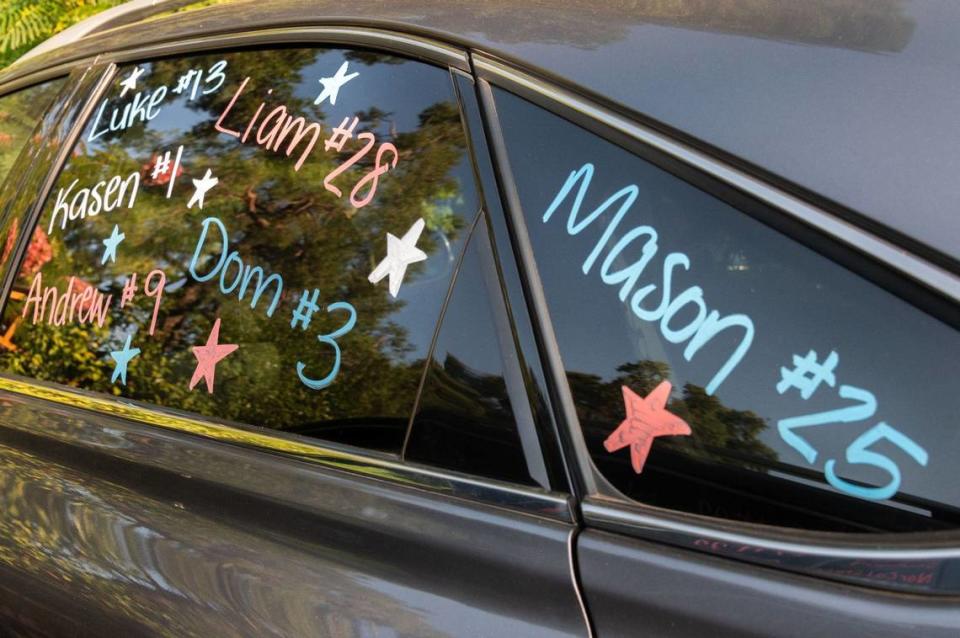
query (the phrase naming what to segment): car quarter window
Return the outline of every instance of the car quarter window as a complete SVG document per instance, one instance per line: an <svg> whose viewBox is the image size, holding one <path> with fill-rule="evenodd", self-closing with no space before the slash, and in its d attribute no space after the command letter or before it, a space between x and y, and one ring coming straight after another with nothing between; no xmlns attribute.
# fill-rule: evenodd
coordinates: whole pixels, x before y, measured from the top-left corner
<svg viewBox="0 0 960 638"><path fill-rule="evenodd" d="M921 531L954 528L960 521L960 492L956 488L955 467L960 441L956 330L759 220L767 211L733 205L662 168L652 150L647 160L511 93L495 90L496 107L537 268L583 437L604 489L646 504L708 516L796 528L849 532Z"/></svg>
<svg viewBox="0 0 960 638"><path fill-rule="evenodd" d="M9 93L0 97L0 180L5 179L9 173L17 156L30 139L46 110L60 92L65 82L65 78L58 78Z"/></svg>
<svg viewBox="0 0 960 638"><path fill-rule="evenodd" d="M43 138L57 118L57 109L53 106L55 98L61 94L67 78L59 78L14 91L0 97L0 183L6 186L0 193L0 235L3 239L2 255L0 255L0 272L4 271L13 255L21 229L21 223L17 216L12 214L13 204L24 188L24 174L11 175L14 164L22 151L34 136L34 145Z"/></svg>
<svg viewBox="0 0 960 638"><path fill-rule="evenodd" d="M99 102L45 203L5 311L0 365L8 372L212 417L396 453L401 449L442 307L479 205L454 89L448 69L372 51L341 48L282 48L168 59L121 66L107 95Z"/></svg>

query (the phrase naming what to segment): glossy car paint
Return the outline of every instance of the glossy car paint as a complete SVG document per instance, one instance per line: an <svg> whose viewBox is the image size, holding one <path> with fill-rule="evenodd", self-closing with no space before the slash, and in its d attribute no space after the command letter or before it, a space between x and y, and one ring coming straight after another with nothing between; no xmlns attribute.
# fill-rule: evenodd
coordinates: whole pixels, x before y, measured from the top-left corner
<svg viewBox="0 0 960 638"><path fill-rule="evenodd" d="M396 480L372 480L222 443L213 443L112 417L7 394L0 412L0 477L4 506L0 516L5 587L17 593L1 610L3 626L74 635L114 635L118 627L142 636L365 636L391 630L401 636L510 635L581 636L585 628L571 582L567 556L571 524L411 488Z"/></svg>
<svg viewBox="0 0 960 638"><path fill-rule="evenodd" d="M580 533L570 571L570 539L577 526L553 509L538 515L510 505L446 496L439 490L407 486L389 473L377 479L146 425L3 391L0 426L7 507L0 514L6 556L0 586L18 599L0 608L12 628L28 633L153 633L159 635L370 635L389 626L400 635L586 635L573 578L578 572L596 635L955 635L960 616L954 601L872 591L740 564L595 530ZM280 2L266 12L254 2L232 3L88 37L63 51L37 56L0 76L0 82L106 50L264 26L316 23L372 25L438 37L542 71L646 122L663 123L796 184L844 206L825 205L951 268L957 242L942 246L958 226L918 199L912 217L873 202L871 189L918 188L916 181L885 179L843 159L832 145L892 144L891 120L922 137L929 127L949 125L934 103L926 120L885 104L883 135L865 132L831 111L827 87L872 64L882 74L909 42L917 43L936 29L903 29L902 15L925 26L932 3L817 3L809 20L786 28L762 12L743 20L735 2L717 13L690 2L682 19L616 2L608 9L576 2L568 9L495 3L478 11L462 3L376 3ZM511 231L492 222L525 359L535 355L525 292L513 253L500 239ZM537 414L551 413L551 390L539 363L530 360L526 383ZM821 100L790 93L790 74L773 64L790 50L789 63L808 82L823 82ZM698 43L710 51L701 74L692 72L678 42ZM788 107L805 141L795 153L781 120ZM35 162L21 158L39 188L50 157ZM489 211L500 207L489 173L483 183ZM948 183L935 174L918 183L945 193ZM868 90L856 84L848 99L870 103ZM625 60L636 60L629 83L617 72ZM482 174L482 133L472 129ZM924 61L902 57L924 77ZM885 158L894 164L911 160L907 153ZM869 33L860 32L864 14L872 20ZM758 66L745 73L742 55ZM919 50L934 53L938 39ZM76 617L98 618L78 627ZM659 58L643 47L662 48ZM768 90L757 95L758 77Z"/></svg>
<svg viewBox="0 0 960 638"><path fill-rule="evenodd" d="M701 636L732 637L751 636L804 637L814 636L855 638L916 636L933 637L956 636L960 616L954 603L928 598L881 593L845 585L803 578L772 569L748 568L734 561L691 553L591 529L581 535L578 550L582 583L598 636L646 635L671 638Z"/></svg>

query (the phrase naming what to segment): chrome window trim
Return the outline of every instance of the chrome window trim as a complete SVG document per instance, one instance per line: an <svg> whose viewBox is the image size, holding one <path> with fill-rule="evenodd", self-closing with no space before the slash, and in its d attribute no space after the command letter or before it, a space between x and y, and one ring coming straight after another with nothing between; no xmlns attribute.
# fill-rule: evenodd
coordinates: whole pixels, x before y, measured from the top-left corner
<svg viewBox="0 0 960 638"><path fill-rule="evenodd" d="M571 109L654 148L753 197L857 251L883 263L900 273L940 293L954 302L960 302L960 277L866 230L833 215L780 189L653 129L630 120L572 92L513 68L482 54L473 54L472 59L480 77L518 86Z"/></svg>
<svg viewBox="0 0 960 638"><path fill-rule="evenodd" d="M347 447L253 426L223 423L115 397L36 381L0 372L0 391L21 395L96 414L105 414L183 434L190 435L309 462L328 469L346 472L399 485L431 491L565 522L572 522L570 506L566 495L453 473L417 464L402 462L387 455L368 451L355 452Z"/></svg>

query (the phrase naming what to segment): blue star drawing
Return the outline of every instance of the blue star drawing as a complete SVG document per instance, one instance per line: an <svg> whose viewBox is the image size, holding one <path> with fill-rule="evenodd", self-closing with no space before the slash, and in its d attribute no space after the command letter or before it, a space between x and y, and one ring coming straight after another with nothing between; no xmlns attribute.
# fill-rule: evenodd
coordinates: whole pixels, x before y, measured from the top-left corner
<svg viewBox="0 0 960 638"><path fill-rule="evenodd" d="M106 264L108 257L112 263L116 261L116 250L119 243L125 239L125 234L120 232L118 225L115 225L109 238L101 240L105 247L101 260L101 264Z"/></svg>
<svg viewBox="0 0 960 638"><path fill-rule="evenodd" d="M131 348L131 343L132 335L128 335L123 350L111 351L110 355L115 361L115 367L111 379L111 383L115 383L119 377L122 385L126 385L127 367L131 359L141 353L141 349L137 348Z"/></svg>
<svg viewBox="0 0 960 638"><path fill-rule="evenodd" d="M334 76L321 78L319 81L322 85L323 89L316 99L314 104L320 104L325 99L329 98L330 104L335 106L340 88L348 82L358 76L360 72L355 72L347 75L348 62L346 60L339 68Z"/></svg>

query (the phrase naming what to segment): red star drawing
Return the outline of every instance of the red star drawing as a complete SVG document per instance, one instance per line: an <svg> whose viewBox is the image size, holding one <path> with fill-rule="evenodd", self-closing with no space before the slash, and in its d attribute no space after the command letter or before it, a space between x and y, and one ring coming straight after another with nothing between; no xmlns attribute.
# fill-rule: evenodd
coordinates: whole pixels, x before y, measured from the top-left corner
<svg viewBox="0 0 960 638"><path fill-rule="evenodd" d="M221 319L217 318L204 346L196 346L191 349L198 362L196 368L189 385L191 390L199 383L200 379L204 379L209 393L213 392L216 364L239 347L237 344L218 344Z"/></svg>
<svg viewBox="0 0 960 638"><path fill-rule="evenodd" d="M641 473L655 437L671 435L691 435L691 429L683 419L669 412L665 408L672 386L668 381L664 380L644 399L625 386L621 386L626 410L626 417L617 428L604 442L605 449L611 453L630 445L632 466L636 473Z"/></svg>

